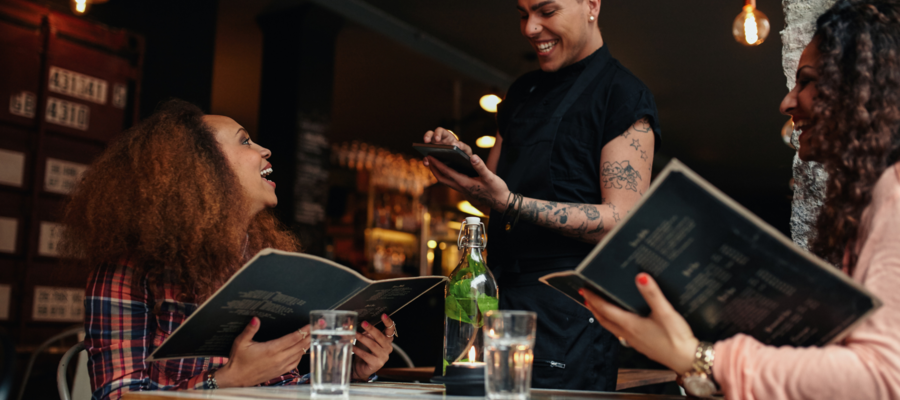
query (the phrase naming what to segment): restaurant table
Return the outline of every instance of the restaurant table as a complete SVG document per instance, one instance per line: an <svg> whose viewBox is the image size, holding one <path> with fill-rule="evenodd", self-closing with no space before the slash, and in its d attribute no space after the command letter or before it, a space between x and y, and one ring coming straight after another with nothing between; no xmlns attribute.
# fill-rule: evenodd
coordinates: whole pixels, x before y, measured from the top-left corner
<svg viewBox="0 0 900 400"><path fill-rule="evenodd" d="M675 372L670 370L634 369L619 369L617 381L616 390L623 390L636 387L675 381L677 376ZM419 367L417 368L384 368L376 372L380 379L395 381L410 382L429 382L434 373L434 367Z"/></svg>
<svg viewBox="0 0 900 400"><path fill-rule="evenodd" d="M200 399L225 400L282 400L286 399L299 400L311 400L310 385L303 385L272 387L233 388L210 390L161 391L130 392L123 395L123 400L177 400ZM445 394L443 385L431 384L374 382L368 383L351 384L348 400L383 400L387 399L404 400L465 400L484 399L484 397L450 396ZM684 400L684 396L639 394L633 393L601 392L565 390L532 389L530 400Z"/></svg>

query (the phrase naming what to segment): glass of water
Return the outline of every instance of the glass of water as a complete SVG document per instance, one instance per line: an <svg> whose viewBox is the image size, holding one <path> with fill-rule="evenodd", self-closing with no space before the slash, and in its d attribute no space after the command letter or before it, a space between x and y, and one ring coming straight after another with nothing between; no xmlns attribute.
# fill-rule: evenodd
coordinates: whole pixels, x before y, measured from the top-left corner
<svg viewBox="0 0 900 400"><path fill-rule="evenodd" d="M313 395L326 395L347 396L349 392L351 369L352 344L354 340L357 326L357 313L352 311L317 310L310 312L311 334L310 360L311 364L311 388Z"/></svg>
<svg viewBox="0 0 900 400"><path fill-rule="evenodd" d="M495 310L486 313L483 329L485 346L484 360L486 364L486 374L485 385L487 397L493 400L527 400L530 394L533 359L533 348L535 343L536 313L527 311L503 310Z"/></svg>

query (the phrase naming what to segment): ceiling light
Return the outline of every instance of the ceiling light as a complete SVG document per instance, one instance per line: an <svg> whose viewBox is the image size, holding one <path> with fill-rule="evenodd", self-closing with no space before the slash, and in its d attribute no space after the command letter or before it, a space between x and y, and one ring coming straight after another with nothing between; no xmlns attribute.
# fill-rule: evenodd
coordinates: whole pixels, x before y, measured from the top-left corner
<svg viewBox="0 0 900 400"><path fill-rule="evenodd" d="M477 147L482 148L492 148L495 144L497 139L493 136L483 136L479 138L478 138L475 143Z"/></svg>
<svg viewBox="0 0 900 400"><path fill-rule="evenodd" d="M770 31L770 24L768 19L763 13L756 9L756 0L745 0L745 5L742 12L736 18L733 25L733 34L736 40L740 43L747 46L755 46L763 43Z"/></svg>
<svg viewBox="0 0 900 400"><path fill-rule="evenodd" d="M89 4L88 0L71 0L70 4L73 12L78 15L82 15L86 13L89 8Z"/></svg>
<svg viewBox="0 0 900 400"><path fill-rule="evenodd" d="M496 113L498 104L503 100L499 97L493 94L489 94L481 97L479 103L484 110L492 113Z"/></svg>

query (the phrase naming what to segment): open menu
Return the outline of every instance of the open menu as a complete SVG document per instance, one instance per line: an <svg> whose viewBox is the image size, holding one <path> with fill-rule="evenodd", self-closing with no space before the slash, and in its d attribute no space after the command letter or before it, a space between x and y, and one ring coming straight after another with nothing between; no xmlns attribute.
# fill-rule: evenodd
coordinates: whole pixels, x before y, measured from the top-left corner
<svg viewBox="0 0 900 400"><path fill-rule="evenodd" d="M261 342L278 338L309 324L309 311L330 309L356 311L360 325L364 320L377 327L381 322L381 313L392 315L433 288L446 282L448 278L441 276L430 276L401 278L373 281L348 268L326 259L306 254L286 252L272 249L264 249L239 270L213 295L206 301L148 357L148 361L177 358L229 356L233 342L255 315L261 320L260 328L253 340Z"/></svg>
<svg viewBox="0 0 900 400"><path fill-rule="evenodd" d="M652 275L671 304L687 321L698 340L715 342L742 332L768 345L821 346L840 339L881 305L880 301L841 271L792 243L789 239L719 191L677 160L672 160L638 204L596 247L574 271L565 271L544 276L541 281L561 291L583 306L584 301L577 291L585 287L624 309L646 316L651 311L635 285L635 277L640 271Z"/></svg>

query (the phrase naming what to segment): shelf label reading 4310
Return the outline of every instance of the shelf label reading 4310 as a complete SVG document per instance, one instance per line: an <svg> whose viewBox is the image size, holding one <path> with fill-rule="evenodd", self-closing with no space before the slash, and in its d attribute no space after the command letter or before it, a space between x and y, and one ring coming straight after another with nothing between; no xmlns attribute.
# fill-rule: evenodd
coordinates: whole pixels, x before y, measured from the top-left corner
<svg viewBox="0 0 900 400"><path fill-rule="evenodd" d="M88 106L81 104L75 103L52 97L48 97L47 105L46 118L47 122L77 129L82 130L87 130L88 128L90 110Z"/></svg>

